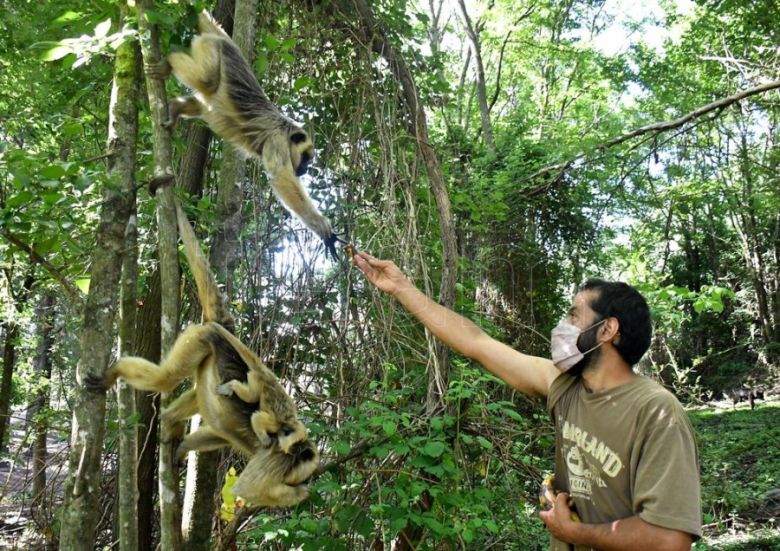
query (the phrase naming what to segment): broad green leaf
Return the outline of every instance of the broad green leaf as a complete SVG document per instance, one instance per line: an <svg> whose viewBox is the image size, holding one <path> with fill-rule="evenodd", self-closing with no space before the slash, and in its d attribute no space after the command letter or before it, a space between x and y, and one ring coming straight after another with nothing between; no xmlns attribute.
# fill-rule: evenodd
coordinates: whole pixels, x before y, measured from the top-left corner
<svg viewBox="0 0 780 551"><path fill-rule="evenodd" d="M422 452L431 457L438 457L442 455L446 448L446 445L442 442L437 441L433 441L428 443L424 446Z"/></svg>
<svg viewBox="0 0 780 551"><path fill-rule="evenodd" d="M80 278L75 280L75 285L81 290L83 294L87 294L89 290L91 278Z"/></svg>

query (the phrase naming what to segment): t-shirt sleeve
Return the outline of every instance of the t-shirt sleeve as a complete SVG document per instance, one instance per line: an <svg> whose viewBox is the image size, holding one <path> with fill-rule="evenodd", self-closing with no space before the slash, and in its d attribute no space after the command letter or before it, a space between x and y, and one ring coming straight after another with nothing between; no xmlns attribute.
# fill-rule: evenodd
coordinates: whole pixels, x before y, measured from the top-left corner
<svg viewBox="0 0 780 551"><path fill-rule="evenodd" d="M636 514L644 521L654 525L691 534L697 540L701 535L701 507L697 449L692 429L682 408L670 415L671 419L659 420L646 436L642 445L641 454L638 462L633 495L633 507ZM680 407L671 406L672 410L676 410Z"/></svg>

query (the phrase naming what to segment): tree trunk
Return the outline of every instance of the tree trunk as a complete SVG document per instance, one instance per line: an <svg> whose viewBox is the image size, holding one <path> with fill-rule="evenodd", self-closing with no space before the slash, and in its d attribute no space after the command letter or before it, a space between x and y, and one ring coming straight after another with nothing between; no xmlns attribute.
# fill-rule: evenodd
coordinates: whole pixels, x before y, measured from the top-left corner
<svg viewBox="0 0 780 551"><path fill-rule="evenodd" d="M152 121L154 164L154 179L161 184L157 192L158 247L161 279L161 348L163 357L170 350L178 334L179 294L178 236L176 224L175 202L172 186L166 184L173 181L171 131L162 125L167 118L167 101L164 81L149 77L147 70L146 86ZM178 479L175 457L176 442L165 426L161 426L158 468L161 548L174 551L181 548L181 515ZM145 0L137 4L137 10L143 58L145 67L157 65L161 60L159 41L159 31L156 25L150 25L145 14L155 10L151 0ZM173 394L162 394L161 405L163 409L174 399Z"/></svg>
<svg viewBox="0 0 780 551"><path fill-rule="evenodd" d="M0 384L0 450L5 449L5 442L6 430L9 424L13 386L12 382L16 359L16 347L19 336L19 327L14 318L6 320L3 324L3 332L5 336L5 341L3 355L2 380ZM15 311L21 313L26 305L30 290L35 280L33 274L33 268L31 268L23 283L21 291L15 299Z"/></svg>
<svg viewBox="0 0 780 551"><path fill-rule="evenodd" d="M486 86L485 74L481 51L479 31L472 23L467 11L464 0L458 0L463 17L466 33L469 39L474 57L477 74L477 91L482 130L487 148L491 153L495 153L495 146L490 117L490 109L488 104Z"/></svg>
<svg viewBox="0 0 780 551"><path fill-rule="evenodd" d="M233 296L233 271L238 258L239 248L238 236L240 231L242 192L242 183L245 178L246 162L237 149L227 142L223 142L222 159L216 201L216 218L218 226L210 252L210 263L214 272L225 281L225 293L229 299ZM215 493L218 485L217 474L221 451L189 453L185 489L182 527L187 549L208 551L209 547L214 516ZM251 64L253 57L256 27L257 0L232 0L219 2L216 15L228 34L231 29L225 22L232 22L232 36L234 41ZM193 419L191 430L197 430L199 419ZM231 9L235 5L234 18Z"/></svg>
<svg viewBox="0 0 780 551"><path fill-rule="evenodd" d="M157 522L155 485L157 458L157 430L160 402L159 395L143 391L136 391L136 403L139 419L138 440L140 448L138 462L138 487L147 489L139 494L138 509L139 550L155 549L154 535ZM150 277L147 294L141 302L142 305L137 314L135 346L135 354L157 364L161 356L160 348L161 330L161 287L159 270L155 270Z"/></svg>
<svg viewBox="0 0 780 551"><path fill-rule="evenodd" d="M139 550L138 537L138 499L139 495L137 474L138 436L132 423L136 415L135 390L122 379L116 386L119 423L118 508L118 534L120 551L135 551ZM123 260L120 292L119 356L134 355L137 293L138 261L137 236L136 195L134 191L130 197L130 216L125 232L125 255ZM140 52L137 42L125 44L121 55L127 56L126 72L117 75L114 84L117 101L113 115L129 126L117 127L117 131L128 138L128 151L135 158L138 118L137 106L140 94L139 86ZM128 6L124 3L120 3L123 21L128 17Z"/></svg>
<svg viewBox="0 0 780 551"><path fill-rule="evenodd" d="M49 520L45 515L45 501L47 453L48 416L51 370L51 353L54 313L54 294L50 291L46 291L41 299L36 316L39 323L39 338L34 363L34 371L39 380L36 393L31 399L28 411L33 425L33 478L31 508L31 516L48 540L51 536L48 529Z"/></svg>
<svg viewBox="0 0 780 551"><path fill-rule="evenodd" d="M108 142L109 159L108 168L113 183L102 190L100 221L96 236L96 246L91 259L91 284L84 308L84 318L80 341L80 353L77 368L77 379L79 386L75 392L68 475L65 486L60 538L61 549L72 550L80 549L89 550L94 548L98 500L101 492L100 477L100 463L105 425L105 393L89 392L81 385L87 376L100 378L111 360L121 266L125 245L125 232L134 199L135 144L137 133L137 104L132 97L137 67L135 49L132 43L127 42L117 50L111 103Z"/></svg>

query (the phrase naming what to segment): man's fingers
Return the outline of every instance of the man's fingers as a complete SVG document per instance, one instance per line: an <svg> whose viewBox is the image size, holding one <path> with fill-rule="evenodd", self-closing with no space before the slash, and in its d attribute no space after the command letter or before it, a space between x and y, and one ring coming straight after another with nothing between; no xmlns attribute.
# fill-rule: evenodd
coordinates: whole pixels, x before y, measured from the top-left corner
<svg viewBox="0 0 780 551"><path fill-rule="evenodd" d="M381 269L388 267L393 263L389 260L380 260L365 252L361 251L357 254L365 259L371 266Z"/></svg>
<svg viewBox="0 0 780 551"><path fill-rule="evenodd" d="M556 497L556 506L560 505L570 509L570 503L571 499L569 494L565 492L560 492Z"/></svg>

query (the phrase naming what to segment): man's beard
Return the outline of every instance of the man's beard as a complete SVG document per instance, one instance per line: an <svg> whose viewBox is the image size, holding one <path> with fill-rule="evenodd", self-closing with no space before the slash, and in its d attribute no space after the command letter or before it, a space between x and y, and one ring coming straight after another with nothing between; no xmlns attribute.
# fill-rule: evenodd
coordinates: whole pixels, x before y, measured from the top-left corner
<svg viewBox="0 0 780 551"><path fill-rule="evenodd" d="M577 348L581 351L591 350L584 354L583 360L581 360L568 370L567 373L576 376L581 376L585 369L595 364L601 353L601 347L595 348L598 344L596 337L598 327L592 327L592 328L580 334L577 341Z"/></svg>

